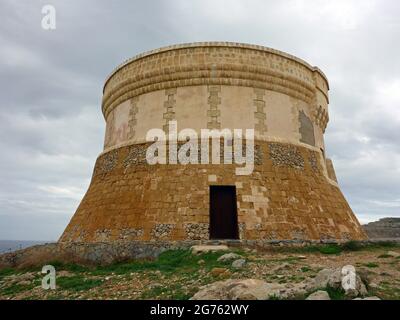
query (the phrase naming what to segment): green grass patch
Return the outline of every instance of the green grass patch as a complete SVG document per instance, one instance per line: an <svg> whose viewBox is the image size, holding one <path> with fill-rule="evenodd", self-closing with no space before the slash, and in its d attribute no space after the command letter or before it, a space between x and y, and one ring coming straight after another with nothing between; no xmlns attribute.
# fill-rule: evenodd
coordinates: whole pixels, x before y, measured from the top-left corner
<svg viewBox="0 0 400 320"><path fill-rule="evenodd" d="M357 241L349 241L341 245L341 249L344 251L359 251L363 249L363 244Z"/></svg>
<svg viewBox="0 0 400 320"><path fill-rule="evenodd" d="M77 276L67 277L61 277L57 278L56 284L57 288L60 288L64 290L76 291L80 291L92 289L92 288L100 286L103 282L99 279L91 279L81 275L75 275Z"/></svg>
<svg viewBox="0 0 400 320"><path fill-rule="evenodd" d="M80 265L78 264L68 263L66 264L59 261L51 261L53 262L49 262L48 265L53 265L57 272L62 270L71 272L76 273L82 273L87 272L94 269L89 267Z"/></svg>
<svg viewBox="0 0 400 320"><path fill-rule="evenodd" d="M346 300L346 298L344 290L341 288L338 289L327 286L325 290L328 292L329 296L332 300Z"/></svg>
<svg viewBox="0 0 400 320"><path fill-rule="evenodd" d="M310 267L306 266L302 267L301 267L300 271L304 273L306 273L312 271L312 269Z"/></svg>
<svg viewBox="0 0 400 320"><path fill-rule="evenodd" d="M342 250L340 246L333 244L331 245L321 246L319 251L323 254L331 255L332 254L340 254Z"/></svg>
<svg viewBox="0 0 400 320"><path fill-rule="evenodd" d="M162 299L183 300L187 300L194 295L195 292L197 292L197 288L192 289L189 293L183 290L181 285L177 284L172 284L168 286L161 286L150 289L143 292L141 296L141 299L156 299L154 298Z"/></svg>
<svg viewBox="0 0 400 320"><path fill-rule="evenodd" d="M274 252L287 253L295 253L299 254L304 253L311 253L334 254L339 254L342 252L350 252L366 250L371 251L381 249L393 249L400 248L400 244L395 242L385 241L373 243L366 243L358 241L349 241L342 244L325 244L311 245L307 245L303 247L280 247L270 249Z"/></svg>
<svg viewBox="0 0 400 320"><path fill-rule="evenodd" d="M0 279L1 281L4 277L12 275L18 273L15 269L11 268L5 268L7 269L0 270Z"/></svg>
<svg viewBox="0 0 400 320"><path fill-rule="evenodd" d="M102 267L98 267L94 270L89 271L93 274L106 274L112 272L119 274L126 274L126 273L156 270L167 273L179 272L182 273L192 273L201 268L209 270L215 267L226 267L230 266L231 262L218 262L217 259L226 252L211 252L198 255L193 255L190 250L178 249L180 250L169 250L161 253L157 259L152 261L134 261L126 263L120 263ZM203 260L204 264L200 265L198 260Z"/></svg>
<svg viewBox="0 0 400 320"><path fill-rule="evenodd" d="M33 289L35 287L40 284L40 280L38 279L31 281L31 283L26 285L22 285L17 283L12 284L7 287L1 289L0 292L3 295L15 295L19 293Z"/></svg>
<svg viewBox="0 0 400 320"><path fill-rule="evenodd" d="M372 268L376 268L380 266L376 263L371 262L364 264L365 267Z"/></svg>

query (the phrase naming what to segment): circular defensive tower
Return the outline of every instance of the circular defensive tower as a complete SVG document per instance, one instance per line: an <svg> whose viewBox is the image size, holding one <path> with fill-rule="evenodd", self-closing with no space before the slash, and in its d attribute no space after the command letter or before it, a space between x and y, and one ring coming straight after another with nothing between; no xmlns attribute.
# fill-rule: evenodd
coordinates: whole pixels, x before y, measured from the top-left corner
<svg viewBox="0 0 400 320"><path fill-rule="evenodd" d="M198 240L221 239L264 240L361 240L367 237L338 187L332 163L325 155L324 134L328 121L328 80L320 70L291 55L265 47L236 43L208 42L170 46L138 55L116 68L106 81L103 93L102 109L106 122L105 148L96 161L91 183L87 192L60 240L87 242L126 240ZM201 129L217 130L254 129L254 167L249 175L237 175L237 164L183 164L179 163L151 164L146 160L146 152L151 144L146 138L150 129L162 129L168 134L171 121L176 121L178 131L187 127L200 134Z"/></svg>

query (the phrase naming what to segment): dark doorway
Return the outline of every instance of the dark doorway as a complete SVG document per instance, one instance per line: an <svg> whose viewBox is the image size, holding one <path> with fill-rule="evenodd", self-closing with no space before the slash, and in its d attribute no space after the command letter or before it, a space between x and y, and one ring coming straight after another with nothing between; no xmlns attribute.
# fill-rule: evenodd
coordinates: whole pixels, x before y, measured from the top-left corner
<svg viewBox="0 0 400 320"><path fill-rule="evenodd" d="M210 239L238 239L238 224L237 217L236 194L236 186L210 186Z"/></svg>

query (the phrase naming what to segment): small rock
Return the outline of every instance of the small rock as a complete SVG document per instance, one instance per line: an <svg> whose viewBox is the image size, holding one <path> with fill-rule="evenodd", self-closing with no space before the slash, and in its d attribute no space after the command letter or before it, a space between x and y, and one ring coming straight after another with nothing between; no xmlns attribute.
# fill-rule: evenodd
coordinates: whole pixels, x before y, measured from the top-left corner
<svg viewBox="0 0 400 320"><path fill-rule="evenodd" d="M273 273L279 272L290 267L290 264L286 263L284 263L280 265L273 268L271 271Z"/></svg>
<svg viewBox="0 0 400 320"><path fill-rule="evenodd" d="M246 260L244 259L239 259L234 261L233 260L232 267L236 269L240 269L244 267L246 263Z"/></svg>
<svg viewBox="0 0 400 320"><path fill-rule="evenodd" d="M245 279L241 280L237 279L227 279L229 280L215 282L202 287L200 289L191 299L194 300L267 300L273 297L285 299L296 296L300 294L305 294L305 286L303 283L295 284L290 284L266 283L265 281L257 279Z"/></svg>
<svg viewBox="0 0 400 320"><path fill-rule="evenodd" d="M220 257L219 257L217 261L221 262L225 262L234 260L242 258L243 257L235 253L227 253L225 254Z"/></svg>
<svg viewBox="0 0 400 320"><path fill-rule="evenodd" d="M220 268L217 267L213 268L210 272L210 273L213 277L214 276L229 275L230 273L230 271L226 268Z"/></svg>
<svg viewBox="0 0 400 320"><path fill-rule="evenodd" d="M328 293L325 291L320 290L318 291L317 291L308 296L306 300L331 300Z"/></svg>
<svg viewBox="0 0 400 320"><path fill-rule="evenodd" d="M386 253L388 254L386 255L388 255L395 258L400 257L400 253L394 252L395 251L390 251Z"/></svg>
<svg viewBox="0 0 400 320"><path fill-rule="evenodd" d="M162 284L158 283L152 283L148 285L148 289L151 289L149 290L157 288L162 287Z"/></svg>
<svg viewBox="0 0 400 320"><path fill-rule="evenodd" d="M379 288L379 285L377 283L371 282L369 285L369 287L375 289Z"/></svg>
<svg viewBox="0 0 400 320"><path fill-rule="evenodd" d="M70 277L74 275L72 273L68 271L63 270L58 272L57 273L57 277Z"/></svg>
<svg viewBox="0 0 400 320"><path fill-rule="evenodd" d="M378 297L374 296L370 297L362 298L356 298L352 300L382 300Z"/></svg>
<svg viewBox="0 0 400 320"><path fill-rule="evenodd" d="M196 246L192 246L191 249L192 254L198 254L210 252L224 251L228 251L230 249L225 245L194 245Z"/></svg>
<svg viewBox="0 0 400 320"><path fill-rule="evenodd" d="M204 265L205 263L206 262L202 259L200 259L197 263L200 265Z"/></svg>
<svg viewBox="0 0 400 320"><path fill-rule="evenodd" d="M302 259L301 260L307 259L307 257L303 255L299 255L295 257L298 259Z"/></svg>

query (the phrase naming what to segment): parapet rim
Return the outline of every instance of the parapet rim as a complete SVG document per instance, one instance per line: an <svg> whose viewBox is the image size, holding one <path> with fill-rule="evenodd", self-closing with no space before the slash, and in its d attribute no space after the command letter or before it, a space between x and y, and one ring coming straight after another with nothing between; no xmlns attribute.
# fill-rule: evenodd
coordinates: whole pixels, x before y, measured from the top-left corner
<svg viewBox="0 0 400 320"><path fill-rule="evenodd" d="M296 62L301 64L313 72L317 72L323 77L327 84L329 89L329 84L328 80L326 76L318 67L310 65L308 62L295 56L279 50L264 46L244 43L232 42L224 42L212 41L210 42L199 42L185 43L166 46L144 52L136 55L126 60L115 68L107 77L104 84L103 89L103 94L104 94L106 85L111 78L120 70L131 63L140 59L153 55L169 51L180 49L203 47L225 47L240 48L249 49L253 50L266 52L278 55Z"/></svg>

